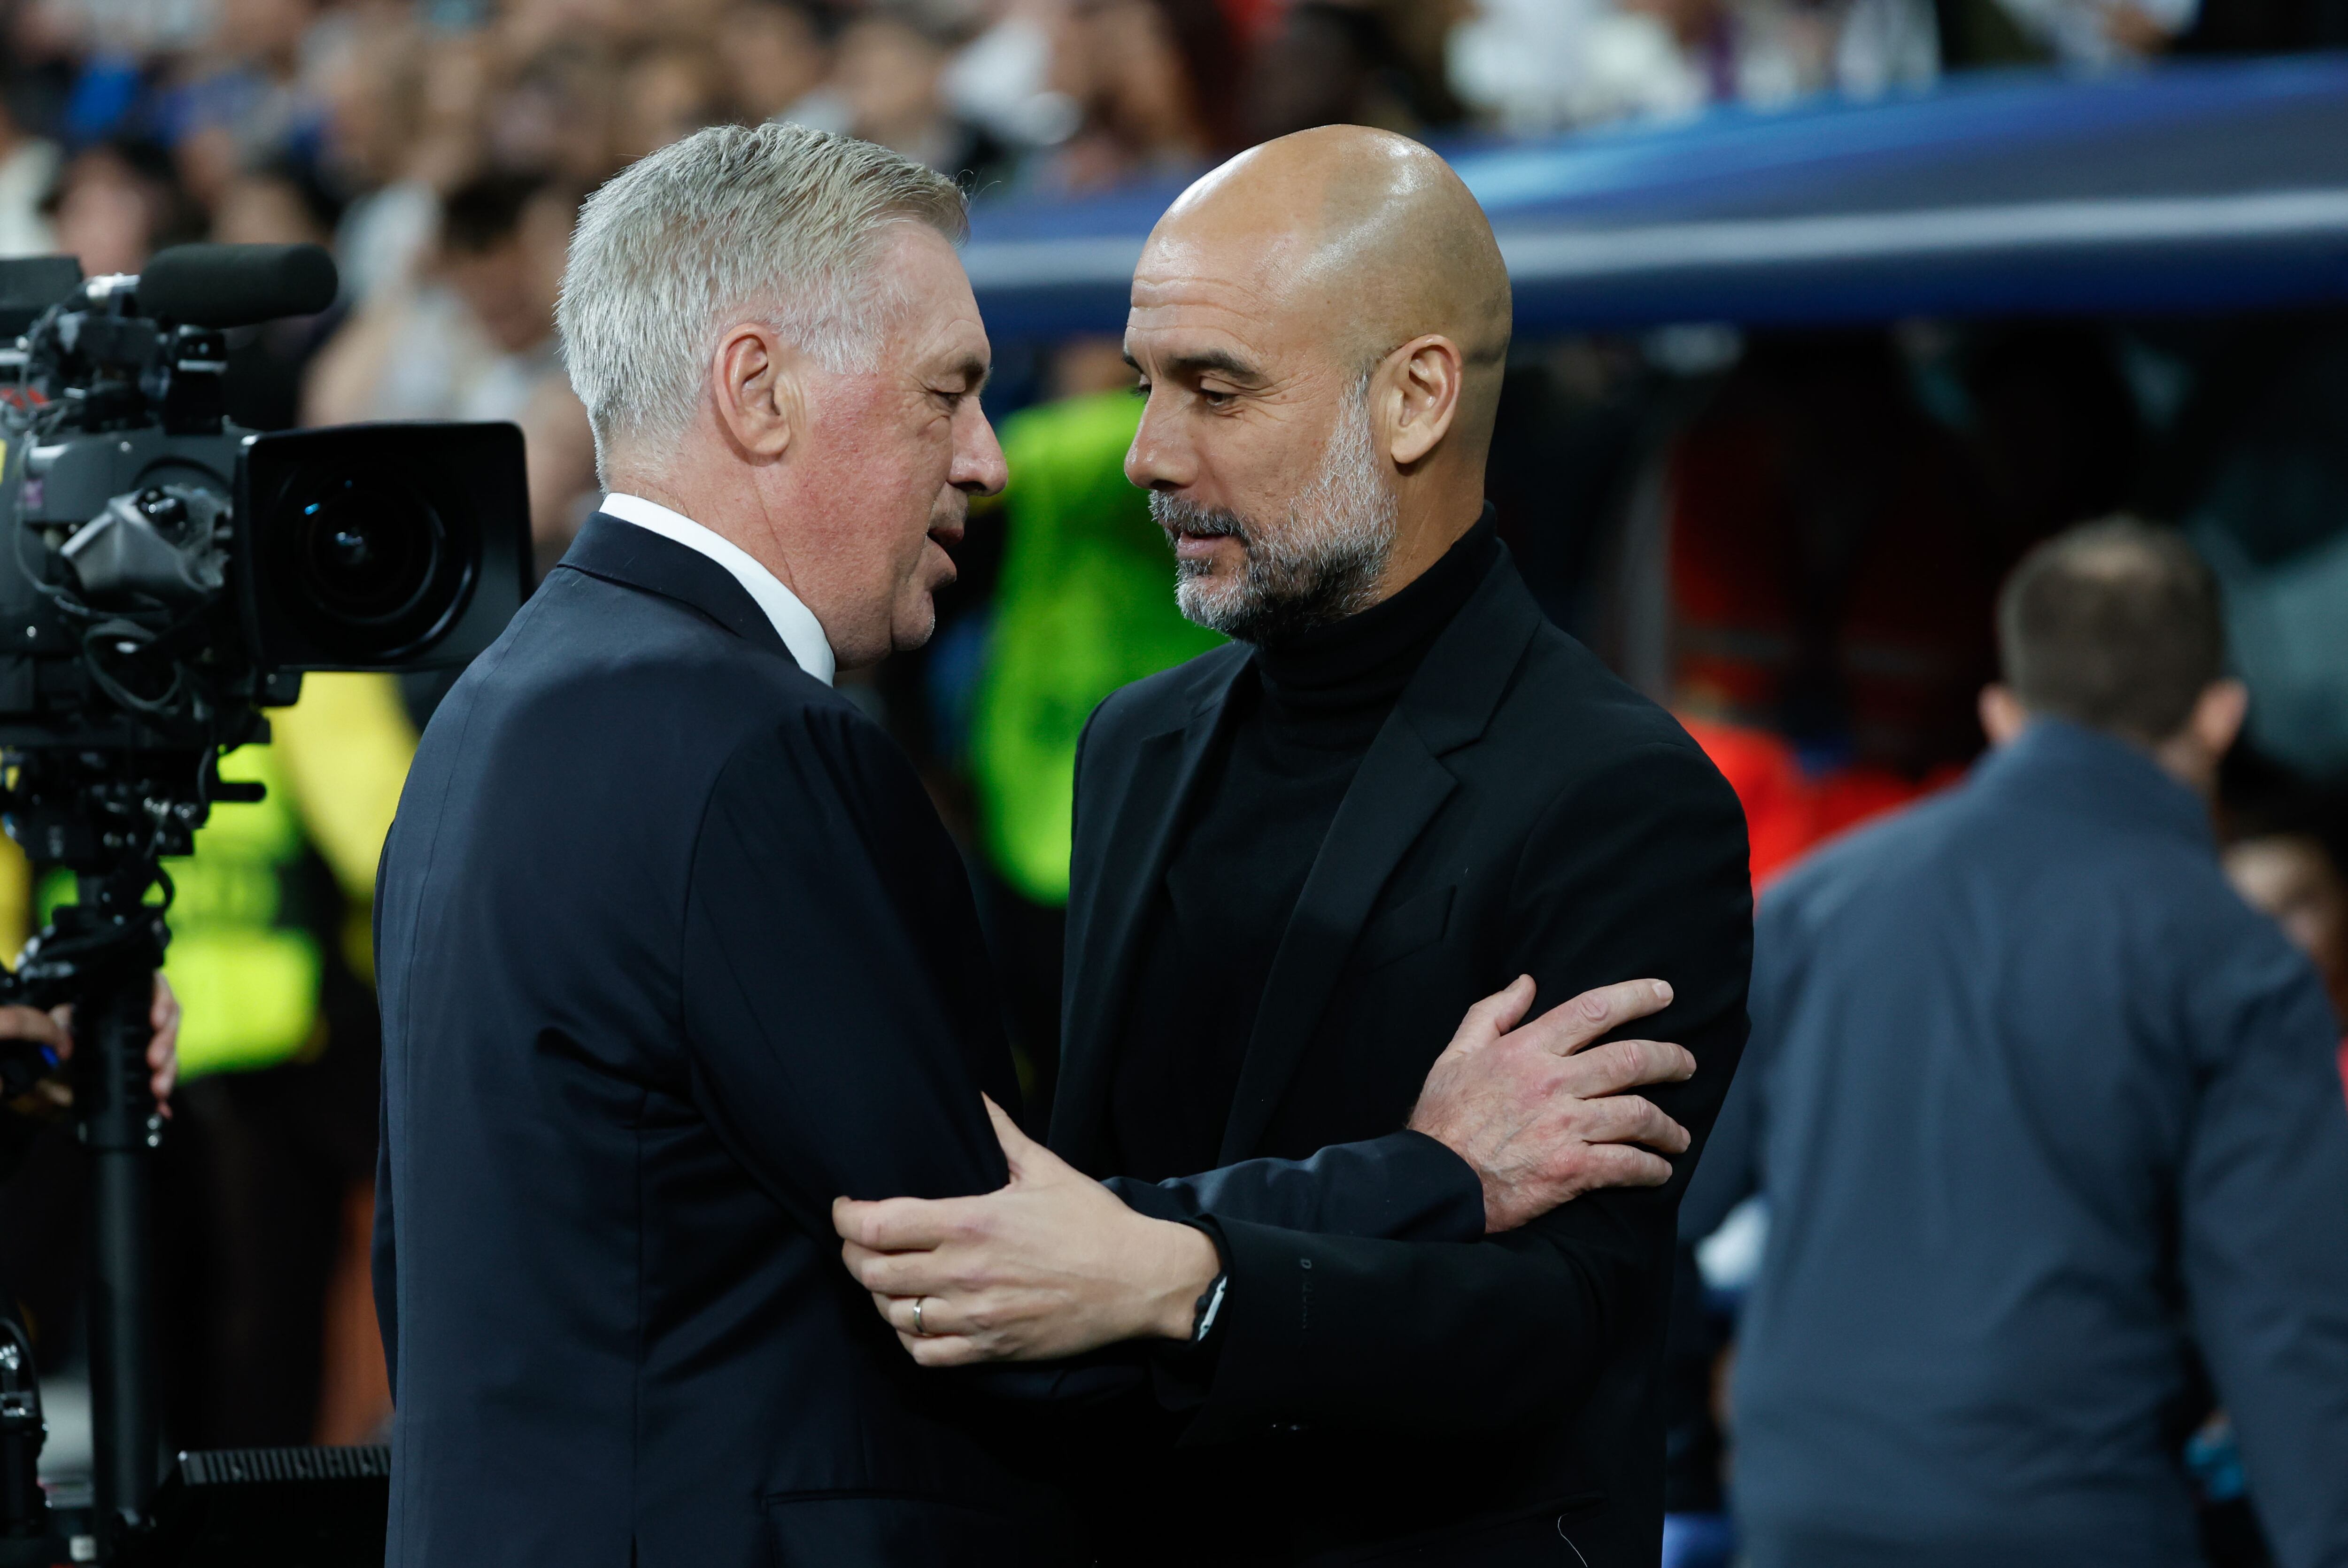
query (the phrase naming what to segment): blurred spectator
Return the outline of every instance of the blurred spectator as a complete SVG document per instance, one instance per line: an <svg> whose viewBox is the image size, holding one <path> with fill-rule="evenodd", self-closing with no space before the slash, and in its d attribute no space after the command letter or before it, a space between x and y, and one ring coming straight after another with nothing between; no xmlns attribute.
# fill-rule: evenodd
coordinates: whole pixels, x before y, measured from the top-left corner
<svg viewBox="0 0 2348 1568"><path fill-rule="evenodd" d="M56 178L59 155L54 143L31 132L17 118L13 80L0 98L0 258L48 253L55 246L55 236L42 211L43 201Z"/></svg>
<svg viewBox="0 0 2348 1568"><path fill-rule="evenodd" d="M1351 122L1414 134L1457 123L1463 112L1446 78L1444 52L1450 26L1468 15L1464 0L1294 0L1282 26L1256 52L1246 77L1241 126L1243 140L1261 140L1322 125Z"/></svg>
<svg viewBox="0 0 2348 1568"><path fill-rule="evenodd" d="M172 145L182 180L200 204L211 205L240 167L285 150L311 134L314 109L307 101L300 69L304 45L317 13L316 0L218 0L215 26L183 83L166 93L160 110L162 131Z"/></svg>
<svg viewBox="0 0 2348 1568"><path fill-rule="evenodd" d="M2287 936L2316 964L2339 1019L2348 1027L2348 797L2339 789L2321 790L2262 759L2251 758L2229 775L2227 793L2225 866L2230 879L2247 902L2279 922Z"/></svg>
<svg viewBox="0 0 2348 1568"><path fill-rule="evenodd" d="M1862 97L1931 83L1939 69L1939 36L1929 0L1487 0L1481 15L1455 31L1450 43L1450 80L1460 95L1507 129L1525 133L1628 118L1683 115L1725 101L1770 105L1828 90Z"/></svg>
<svg viewBox="0 0 2348 1568"><path fill-rule="evenodd" d="M169 152L152 141L124 138L92 146L67 160L43 209L53 227L57 250L77 257L87 276L137 272L154 250L202 236L202 213L184 191Z"/></svg>
<svg viewBox="0 0 2348 1568"><path fill-rule="evenodd" d="M576 201L564 189L533 175L481 175L451 192L444 204L441 238L434 272L416 287L371 304L319 355L305 401L310 424L377 418L504 419L520 424L526 439L533 531L542 566L560 557L594 490L593 447L585 414L560 366L553 332L553 311Z"/></svg>
<svg viewBox="0 0 2348 1568"><path fill-rule="evenodd" d="M991 24L959 52L942 77L942 88L950 107L1014 147L1047 147L1064 140L1074 130L1080 110L1066 92L1056 88L1050 79L1067 51L1060 47L1072 7L1064 0L1004 0Z"/></svg>
<svg viewBox="0 0 2348 1568"><path fill-rule="evenodd" d="M346 203L334 239L345 300L362 303L385 285L406 281L431 242L437 222L437 197L419 150L426 56L410 29L370 23L345 29L321 67L322 124L316 164L319 178Z"/></svg>
<svg viewBox="0 0 2348 1568"><path fill-rule="evenodd" d="M674 44L658 46L636 57L621 74L616 119L607 160L615 167L629 163L703 127L728 118L716 61L704 46Z"/></svg>
<svg viewBox="0 0 2348 1568"><path fill-rule="evenodd" d="M718 59L726 77L733 107L740 118L750 122L778 120L845 133L850 122L850 112L841 95L829 84L832 57L822 17L806 0L736 0L719 16L716 34Z"/></svg>
<svg viewBox="0 0 2348 1568"><path fill-rule="evenodd" d="M2348 876L2322 840L2310 833L2272 832L2240 839L2225 851L2228 877L2249 903L2277 920L2291 941L2315 962L2336 1013L2348 1019Z"/></svg>
<svg viewBox="0 0 2348 1568"><path fill-rule="evenodd" d="M1053 40L1048 97L1070 113L1076 129L1045 156L1037 178L1043 188L1079 193L1138 179L1181 173L1196 169L1231 135L1231 74L1222 66L1232 55L1229 31L1210 0L1077 0L1065 11Z"/></svg>
<svg viewBox="0 0 2348 1568"><path fill-rule="evenodd" d="M942 3L898 0L869 6L842 30L835 51L834 81L848 112L850 134L879 144L981 190L1005 174L1007 150L983 129L959 118L947 106L942 89L942 77L956 46L966 40L966 30L954 12Z"/></svg>
<svg viewBox="0 0 2348 1568"><path fill-rule="evenodd" d="M248 428L273 431L291 428L298 421L302 379L312 358L340 320L339 309L320 315L283 318L231 332L226 386L229 417ZM341 212L340 204L309 168L285 160L234 176L216 201L211 239L227 243L331 243Z"/></svg>
<svg viewBox="0 0 2348 1568"><path fill-rule="evenodd" d="M2190 1567L2201 1555L2183 1443L2209 1408L2204 1367L2240 1435L2250 1497L2282 1568L2317 1568L2348 1560L2348 1506L2335 1460L2348 1446L2348 1111L2333 1070L2339 1028L2312 966L2225 886L2207 809L2247 697L2224 674L2222 617L2214 578L2175 534L2118 521L2071 531L2025 557L1998 601L2002 684L1984 690L1981 714L1996 748L1962 787L1816 855L1770 890L1756 915L1751 1043L1683 1210L1683 1236L1704 1236L1756 1188L1769 1201L1768 1237L1741 1324L1734 1387L1735 1504L1752 1568Z"/></svg>
<svg viewBox="0 0 2348 1568"><path fill-rule="evenodd" d="M2088 69L2105 68L2161 53L2195 22L2200 0L1998 0L2024 32L2064 65Z"/></svg>
<svg viewBox="0 0 2348 1568"><path fill-rule="evenodd" d="M590 38L559 41L529 57L508 89L489 96L481 107L484 161L492 168L559 176L583 188L598 183L614 169L615 141L624 127L633 135L636 106L611 54ZM656 72L645 78L644 108L658 119L667 112L659 101L663 86ZM491 61L444 60L445 73L489 68ZM444 89L454 101L456 83Z"/></svg>

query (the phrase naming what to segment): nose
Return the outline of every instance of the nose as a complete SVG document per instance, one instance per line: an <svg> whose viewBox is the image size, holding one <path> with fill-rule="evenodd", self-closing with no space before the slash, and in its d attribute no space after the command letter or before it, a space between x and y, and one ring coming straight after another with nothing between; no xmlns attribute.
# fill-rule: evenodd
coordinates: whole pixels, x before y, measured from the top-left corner
<svg viewBox="0 0 2348 1568"><path fill-rule="evenodd" d="M972 496L991 496L1000 493L1007 483L1007 464L995 433L975 397L967 398L956 421L954 463L950 480L956 488Z"/></svg>
<svg viewBox="0 0 2348 1568"><path fill-rule="evenodd" d="M1171 415L1163 410L1154 394L1147 403L1135 438L1125 459L1124 471L1130 483L1149 490L1176 490L1191 484L1196 477L1196 459L1187 440L1180 436Z"/></svg>

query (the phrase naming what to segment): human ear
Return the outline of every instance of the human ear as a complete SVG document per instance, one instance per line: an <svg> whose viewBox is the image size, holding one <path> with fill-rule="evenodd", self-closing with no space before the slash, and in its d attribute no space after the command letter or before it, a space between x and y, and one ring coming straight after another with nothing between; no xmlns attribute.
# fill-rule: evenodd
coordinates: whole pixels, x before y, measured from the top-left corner
<svg viewBox="0 0 2348 1568"><path fill-rule="evenodd" d="M1993 746L2003 746L2019 737L2029 723L2029 714L2012 689L2001 684L1993 683L1984 686L1980 694L1977 712L1984 733Z"/></svg>
<svg viewBox="0 0 2348 1568"><path fill-rule="evenodd" d="M2199 696L2188 721L2196 740L2213 759L2221 758L2231 748L2246 718L2249 696L2246 686L2240 680L2229 678L2211 683Z"/></svg>
<svg viewBox="0 0 2348 1568"><path fill-rule="evenodd" d="M1441 335L1426 335L1407 342L1387 357L1393 381L1386 401L1392 423L1386 436L1389 457L1399 467L1407 467L1427 457L1444 438L1457 416L1462 389L1463 360L1456 343Z"/></svg>
<svg viewBox="0 0 2348 1568"><path fill-rule="evenodd" d="M763 324L745 323L731 329L720 339L713 353L711 386L718 421L738 455L750 461L772 461L787 450L798 417L798 385L779 340Z"/></svg>

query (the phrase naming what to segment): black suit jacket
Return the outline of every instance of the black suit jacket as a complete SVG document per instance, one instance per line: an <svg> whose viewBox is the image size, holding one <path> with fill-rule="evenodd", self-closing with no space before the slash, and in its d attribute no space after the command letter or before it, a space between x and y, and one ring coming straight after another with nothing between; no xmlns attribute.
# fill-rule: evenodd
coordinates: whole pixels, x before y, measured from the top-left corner
<svg viewBox="0 0 2348 1568"><path fill-rule="evenodd" d="M1005 1469L957 1379L918 1371L840 1264L828 1210L833 1197L982 1192L1006 1174L978 1096L1014 1094L961 863L903 754L847 700L799 670L749 594L716 562L649 531L599 515L499 641L459 681L425 733L381 866L376 927L386 1059L376 1288L396 1403L388 1562L524 1568L839 1568L880 1564L1052 1562L1052 1507Z"/></svg>
<svg viewBox="0 0 2348 1568"><path fill-rule="evenodd" d="M1433 648L1359 768L1277 950L1225 1132L1222 1159L1302 1158L1329 1144L1391 1150L1428 1068L1470 1004L1529 972L1550 1006L1595 985L1652 975L1674 985L1675 1002L1637 1032L1686 1043L1701 1064L1693 1082L1651 1092L1701 1143L1726 1090L1745 1035L1752 914L1743 814L1729 787L1677 725L1547 622L1505 557ZM1516 1233L1475 1242L1481 1210L1447 1242L1317 1233L1220 1212L1232 1276L1214 1373L1174 1452L1125 1472L1149 1527L1127 1538L1129 1555L1351 1561L1416 1542L1436 1562L1653 1563L1659 1546L1663 1451L1657 1375L1672 1270L1673 1213L1696 1150L1666 1188L1587 1195ZM1115 694L1089 724L1077 769L1064 1060L1050 1141L1071 1162L1099 1171L1110 1082L1146 909L1237 682L1252 678L1250 650L1232 645Z"/></svg>

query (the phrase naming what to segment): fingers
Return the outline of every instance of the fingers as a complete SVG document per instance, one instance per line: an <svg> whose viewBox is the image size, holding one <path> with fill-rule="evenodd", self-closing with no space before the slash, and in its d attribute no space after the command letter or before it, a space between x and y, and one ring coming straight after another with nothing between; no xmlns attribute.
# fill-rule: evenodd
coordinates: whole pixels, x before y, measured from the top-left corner
<svg viewBox="0 0 2348 1568"><path fill-rule="evenodd" d="M1582 1113L1587 1119L1583 1138L1591 1144L1640 1144L1673 1155L1684 1152L1691 1143L1685 1129L1647 1099L1633 1095L1582 1101Z"/></svg>
<svg viewBox="0 0 2348 1568"><path fill-rule="evenodd" d="M11 1005L0 1007L0 1037L29 1040L46 1046L62 1060L71 1055L71 1039L68 1031L50 1014L33 1007Z"/></svg>
<svg viewBox="0 0 2348 1568"><path fill-rule="evenodd" d="M935 1253L880 1253L844 1242L842 1251L843 1261L858 1282L878 1296L913 1298L944 1291L957 1284L938 1265Z"/></svg>
<svg viewBox="0 0 2348 1568"><path fill-rule="evenodd" d="M957 1233L957 1201L898 1198L878 1201L859 1201L842 1198L834 1201L832 1217L837 1233L844 1239L877 1252L930 1251Z"/></svg>
<svg viewBox="0 0 2348 1568"><path fill-rule="evenodd" d="M1670 1181L1673 1171L1669 1161L1661 1156L1630 1145L1608 1144L1586 1150L1588 1173L1592 1179L1580 1185L1590 1191L1603 1188L1659 1187Z"/></svg>
<svg viewBox="0 0 2348 1568"><path fill-rule="evenodd" d="M1560 1055L1570 1055L1614 1030L1667 1006L1673 998L1672 987L1662 980L1640 979L1591 988L1548 1011L1526 1028L1541 1045Z"/></svg>
<svg viewBox="0 0 2348 1568"><path fill-rule="evenodd" d="M151 1088L165 1116L170 1115L170 1109L168 1103L176 1083L178 1066L176 1047L181 1022L181 1007L165 978L159 972L155 977L155 994L150 1014L150 1026L154 1032L146 1056L152 1073Z"/></svg>
<svg viewBox="0 0 2348 1568"><path fill-rule="evenodd" d="M959 1336L916 1336L900 1333L900 1341L917 1364L926 1367L942 1367L969 1365L991 1359L973 1338Z"/></svg>
<svg viewBox="0 0 2348 1568"><path fill-rule="evenodd" d="M1508 986L1477 1002L1468 1009L1454 1037L1450 1049L1463 1054L1476 1050L1515 1029L1531 1006L1537 989L1530 975L1520 975Z"/></svg>
<svg viewBox="0 0 2348 1568"><path fill-rule="evenodd" d="M1578 1053L1568 1064L1560 1079L1564 1088L1581 1099L1593 1099L1636 1088L1684 1081L1694 1075L1696 1059L1684 1047L1670 1042L1633 1039L1614 1041Z"/></svg>
<svg viewBox="0 0 2348 1568"><path fill-rule="evenodd" d="M1017 1178L1025 1168L1032 1167L1036 1154L1043 1151L991 1098L982 1094L982 1099L1013 1177Z"/></svg>
<svg viewBox="0 0 2348 1568"><path fill-rule="evenodd" d="M896 1334L901 1345L917 1364L925 1367L947 1367L971 1364L991 1358L974 1339L960 1333L941 1332L942 1325L949 1322L963 1327L962 1315L952 1315L946 1304L934 1297L921 1300L920 1333L915 1333L914 1299L875 1295L874 1306Z"/></svg>

